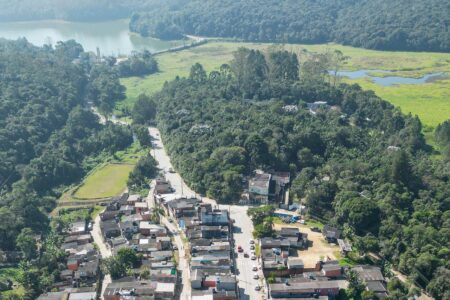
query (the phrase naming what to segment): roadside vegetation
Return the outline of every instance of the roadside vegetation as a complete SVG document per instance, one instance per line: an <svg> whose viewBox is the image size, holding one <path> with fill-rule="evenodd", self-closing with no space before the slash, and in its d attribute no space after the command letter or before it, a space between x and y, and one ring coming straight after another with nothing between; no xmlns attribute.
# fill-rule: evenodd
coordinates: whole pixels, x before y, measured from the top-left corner
<svg viewBox="0 0 450 300"><path fill-rule="evenodd" d="M290 195L299 199L304 198L312 217L340 226L359 251L379 253L418 285L424 287L438 299L446 298L436 286L445 272L447 256L444 228L448 218L445 203L449 196L445 161L431 159L429 146L425 143L420 120L416 117L406 115L370 91L364 91L356 85L347 85L336 80L326 71L333 68L327 62L341 68L342 56L339 52L321 53L304 62L299 72L298 57L291 52L272 49L267 53L241 48L235 52L231 62L208 74L200 64L193 65L187 78L180 78L166 84L161 92L154 95L153 99L158 105L158 126L172 161L183 177L196 191L224 202L238 200L242 190L242 179L251 175L254 169L289 171L294 179ZM255 237L271 235L273 219L264 217L255 222ZM307 103L325 99L329 106L319 109L314 115L306 109Z"/></svg>

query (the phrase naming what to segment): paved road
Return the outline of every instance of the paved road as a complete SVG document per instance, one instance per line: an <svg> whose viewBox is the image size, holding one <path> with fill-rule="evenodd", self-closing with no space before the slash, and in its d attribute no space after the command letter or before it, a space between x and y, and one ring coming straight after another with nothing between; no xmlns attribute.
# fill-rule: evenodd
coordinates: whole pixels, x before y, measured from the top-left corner
<svg viewBox="0 0 450 300"><path fill-rule="evenodd" d="M171 184L177 194L188 196L197 195L185 183L180 175L175 172L171 173L167 171L173 167L162 143L160 133L158 128L150 127L149 132L153 139L153 147L152 154L159 165L160 169L164 170L166 178ZM253 261L248 258L244 258L241 253L237 258L236 265L237 263L239 286L241 299L262 299L263 292L255 291L255 287L262 284L262 280L257 280L253 279L254 272L252 270L252 266L260 264L256 261ZM250 246L249 242L252 237L253 225L247 213L248 206L224 205L217 205L221 209L226 209L230 211L230 217L235 220L236 231L234 236L236 241L235 245L241 245L250 254ZM216 205L216 201L210 198L202 197L202 201ZM149 194L149 201L153 202L153 196ZM258 271L260 277L262 277L261 271ZM148 203L151 207L153 203ZM180 248L177 241L177 247ZM183 281L185 276L183 272ZM189 293L190 291L190 282L189 284Z"/></svg>
<svg viewBox="0 0 450 300"><path fill-rule="evenodd" d="M94 241L98 247L99 250L102 257L102 258L106 258L111 256L112 254L111 250L104 241L101 233L100 226L100 217L98 214L96 218L95 217L93 228L91 232ZM102 289L100 298L103 299L103 295L107 285L111 283L111 279L110 275L105 275L105 276L103 280Z"/></svg>

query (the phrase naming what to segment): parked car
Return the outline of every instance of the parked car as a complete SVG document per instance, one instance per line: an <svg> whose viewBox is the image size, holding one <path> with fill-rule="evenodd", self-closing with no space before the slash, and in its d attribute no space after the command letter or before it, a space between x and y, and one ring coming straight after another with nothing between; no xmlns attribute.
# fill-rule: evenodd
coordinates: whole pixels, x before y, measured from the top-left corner
<svg viewBox="0 0 450 300"><path fill-rule="evenodd" d="M258 268L255 264L252 269L252 271L257 271L258 269Z"/></svg>
<svg viewBox="0 0 450 300"><path fill-rule="evenodd" d="M168 171L170 173L174 173L176 172L172 169L174 168L169 168Z"/></svg>
<svg viewBox="0 0 450 300"><path fill-rule="evenodd" d="M246 251L244 254L245 259L246 258L250 257L249 256L249 255Z"/></svg>
<svg viewBox="0 0 450 300"><path fill-rule="evenodd" d="M314 232L319 232L320 233L321 232L320 228L316 227L311 227L310 230Z"/></svg>
<svg viewBox="0 0 450 300"><path fill-rule="evenodd" d="M254 255L252 255L251 260L256 260L256 256Z"/></svg>
<svg viewBox="0 0 450 300"><path fill-rule="evenodd" d="M255 291L260 291L261 290L261 286L257 285L259 286L255 286Z"/></svg>
<svg viewBox="0 0 450 300"><path fill-rule="evenodd" d="M238 244L237 251L241 253L242 251L243 253L243 248L239 245Z"/></svg>
<svg viewBox="0 0 450 300"><path fill-rule="evenodd" d="M254 250L255 248L254 244L253 246L252 244L250 247L251 250Z"/></svg>
<svg viewBox="0 0 450 300"><path fill-rule="evenodd" d="M255 279L259 279L259 276L256 272L253 277Z"/></svg>
<svg viewBox="0 0 450 300"><path fill-rule="evenodd" d="M172 248L174 250L178 250L178 248L175 244Z"/></svg>
<svg viewBox="0 0 450 300"><path fill-rule="evenodd" d="M255 242L252 238L249 242L251 245L255 244Z"/></svg>

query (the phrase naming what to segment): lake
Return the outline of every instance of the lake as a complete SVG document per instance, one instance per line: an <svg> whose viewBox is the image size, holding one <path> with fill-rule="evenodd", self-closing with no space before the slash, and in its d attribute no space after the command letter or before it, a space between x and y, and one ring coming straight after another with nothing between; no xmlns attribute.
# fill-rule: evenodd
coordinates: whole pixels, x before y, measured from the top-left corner
<svg viewBox="0 0 450 300"><path fill-rule="evenodd" d="M168 49L177 46L183 45L184 41L163 41L151 38L144 38L136 34L130 32L128 26L128 20L119 20L104 22L93 23L87 22L77 22L55 21L52 20L48 21L18 22L12 22L0 23L0 37L13 40L24 37L33 44L40 46L47 44L55 45L59 41L64 41L74 39L82 45L86 51L92 51L96 52L98 46L102 55L118 55L129 54L133 51L141 51L145 49L154 52Z"/></svg>
<svg viewBox="0 0 450 300"><path fill-rule="evenodd" d="M356 71L342 71L338 72L338 76L346 77L352 79L357 79L366 77L375 83L382 86L390 86L398 84L421 84L435 80L442 79L450 77L444 73L431 73L419 78L415 78L395 76L387 76L383 77L373 76L369 73L390 73L393 71L379 70L358 70Z"/></svg>

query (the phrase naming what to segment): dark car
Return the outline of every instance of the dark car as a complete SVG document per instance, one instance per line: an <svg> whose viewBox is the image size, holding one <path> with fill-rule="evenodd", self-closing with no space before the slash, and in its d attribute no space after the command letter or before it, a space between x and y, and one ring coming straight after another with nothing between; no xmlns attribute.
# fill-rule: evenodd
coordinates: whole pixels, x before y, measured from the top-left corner
<svg viewBox="0 0 450 300"><path fill-rule="evenodd" d="M317 227L311 227L310 230L314 232L319 232L320 234L321 230L321 229Z"/></svg>
<svg viewBox="0 0 450 300"><path fill-rule="evenodd" d="M245 259L246 258L250 257L249 256L249 255L246 251L244 254Z"/></svg>

